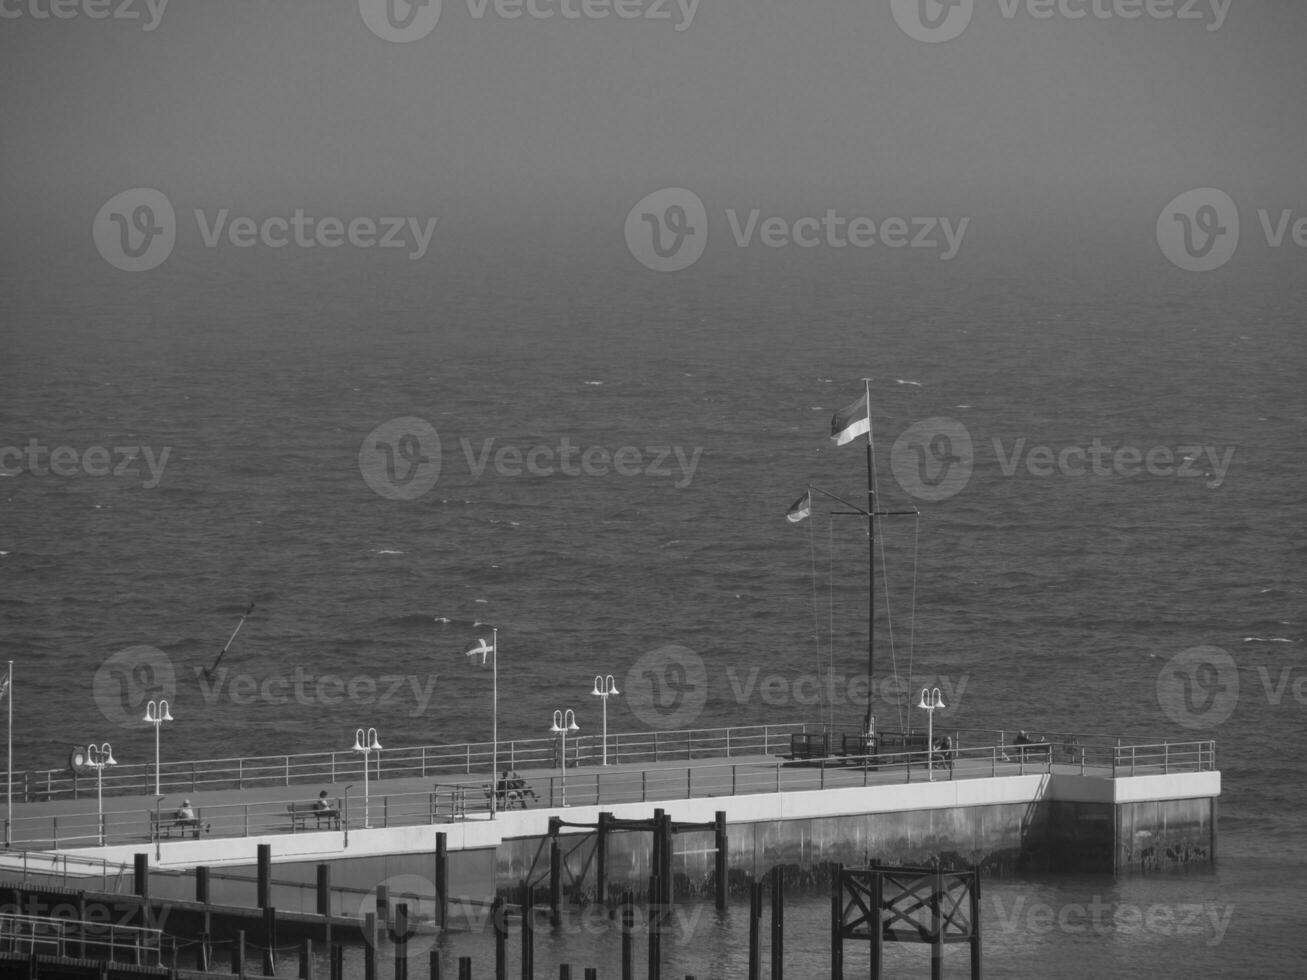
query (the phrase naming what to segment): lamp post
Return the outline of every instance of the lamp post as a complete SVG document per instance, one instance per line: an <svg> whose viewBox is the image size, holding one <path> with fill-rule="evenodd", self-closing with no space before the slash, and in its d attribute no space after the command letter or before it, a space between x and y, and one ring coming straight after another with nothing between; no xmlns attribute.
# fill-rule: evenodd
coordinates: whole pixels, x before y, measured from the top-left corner
<svg viewBox="0 0 1307 980"><path fill-rule="evenodd" d="M356 740L352 750L363 753L364 759L365 794L364 807L364 829L370 829L369 816L369 754L374 751L379 752L382 748L378 740L376 728L367 728L366 733L362 727L356 730Z"/></svg>
<svg viewBox="0 0 1307 980"><path fill-rule="evenodd" d="M102 774L105 766L118 764L112 755L111 743L105 742L100 745L90 744L87 749L87 764L97 770L97 793L98 833L100 846L104 846L105 842L103 807L102 802Z"/></svg>
<svg viewBox="0 0 1307 980"><path fill-rule="evenodd" d="M602 698L603 710L603 719L602 736L603 740L602 765L607 767L607 727L606 710L607 700L610 695L621 695L616 687L614 675L596 675L594 681L594 688L591 693Z"/></svg>
<svg viewBox="0 0 1307 980"><path fill-rule="evenodd" d="M928 737L927 757L929 781L933 781L933 766L932 762L934 749L933 736L933 711L945 707L942 698L940 689L937 687L932 690L923 688L921 694L921 699L918 708L928 711Z"/></svg>
<svg viewBox="0 0 1307 980"><path fill-rule="evenodd" d="M143 721L154 725L156 730L156 796L160 796L160 745L159 736L161 724L165 722L170 722L174 720L170 713L168 701L162 699L157 702L153 700L149 701Z"/></svg>
<svg viewBox="0 0 1307 980"><path fill-rule="evenodd" d="M576 723L574 712L571 708L565 711L557 710L553 711L553 721L550 731L556 734L561 734L562 742L562 789L561 796L562 806L566 807L566 743L567 733L579 731L579 727Z"/></svg>

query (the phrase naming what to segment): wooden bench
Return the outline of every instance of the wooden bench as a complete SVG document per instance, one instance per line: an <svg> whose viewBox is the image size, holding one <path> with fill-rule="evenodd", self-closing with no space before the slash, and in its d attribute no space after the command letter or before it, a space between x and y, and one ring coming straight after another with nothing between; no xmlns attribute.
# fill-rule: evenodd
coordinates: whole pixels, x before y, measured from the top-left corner
<svg viewBox="0 0 1307 980"><path fill-rule="evenodd" d="M184 837L187 831L192 832L194 838L198 839L204 826L200 809L194 809L195 817L191 819L178 819L173 812L162 813L154 811L148 811L151 840L157 840L162 836L170 838L174 829L178 831L180 836Z"/></svg>
<svg viewBox="0 0 1307 980"><path fill-rule="evenodd" d="M337 800L337 806L327 809L320 809L314 802L293 802L287 805L287 810L291 817L292 831L299 829L307 829L307 821L311 816L315 821L315 827L320 829L323 821L327 821L330 829L340 829L339 805Z"/></svg>

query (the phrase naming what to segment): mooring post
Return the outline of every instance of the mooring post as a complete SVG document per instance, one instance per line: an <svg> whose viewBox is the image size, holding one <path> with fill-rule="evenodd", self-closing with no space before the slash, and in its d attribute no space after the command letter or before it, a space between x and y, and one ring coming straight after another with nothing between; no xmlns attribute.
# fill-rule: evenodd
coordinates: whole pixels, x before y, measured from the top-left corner
<svg viewBox="0 0 1307 980"><path fill-rule="evenodd" d="M563 886L562 877L562 864L561 845L557 835L551 835L549 860L550 864L549 898L551 926L556 929L561 925L561 910Z"/></svg>
<svg viewBox="0 0 1307 980"><path fill-rule="evenodd" d="M271 977L276 975L275 949L277 940L276 919L275 907L270 905L263 908L265 948L263 954L263 976Z"/></svg>
<svg viewBox="0 0 1307 980"><path fill-rule="evenodd" d="M195 869L195 899L197 903L208 904L210 900L210 895L209 868L206 866L197 866Z"/></svg>
<svg viewBox="0 0 1307 980"><path fill-rule="evenodd" d="M447 890L448 870L447 833L442 831L436 833L435 863L436 913L436 922L442 930L446 928L447 922Z"/></svg>
<svg viewBox="0 0 1307 980"><path fill-rule="evenodd" d="M560 964L559 973L559 980L572 980L572 972L569 964Z"/></svg>
<svg viewBox="0 0 1307 980"><path fill-rule="evenodd" d="M316 910L319 915L330 916L331 912L331 868L329 863L322 862L317 865L316 874Z"/></svg>
<svg viewBox="0 0 1307 980"><path fill-rule="evenodd" d="M608 824L612 817L611 813L602 811L597 815L596 864L596 903L604 904L606 898L607 850Z"/></svg>
<svg viewBox="0 0 1307 980"><path fill-rule="evenodd" d="M649 900L647 915L647 950L648 980L661 980L661 925L659 911L659 897L663 888L656 874L650 877L648 889Z"/></svg>
<svg viewBox="0 0 1307 980"><path fill-rule="evenodd" d="M771 980L783 980L783 913L784 909L783 882L784 867L779 866L772 868L771 947Z"/></svg>
<svg viewBox="0 0 1307 980"><path fill-rule="evenodd" d="M943 889L942 876L937 867L934 874L934 881L932 886L930 907L931 915L931 980L942 980L943 940L943 925L941 915L941 900Z"/></svg>
<svg viewBox="0 0 1307 980"><path fill-rule="evenodd" d="M507 980L506 957L507 922L507 911L503 897L496 896L492 905L492 918L495 936L495 980Z"/></svg>
<svg viewBox="0 0 1307 980"><path fill-rule="evenodd" d="M241 978L245 978L245 934L244 930L238 930L236 939L232 948L232 968L231 972Z"/></svg>
<svg viewBox="0 0 1307 980"><path fill-rule="evenodd" d="M441 980L441 962L438 950L433 948L429 952L429 980Z"/></svg>
<svg viewBox="0 0 1307 980"><path fill-rule="evenodd" d="M727 907L728 861L728 841L725 811L716 811L714 820L715 838L715 864L716 878L715 897L717 910L724 911Z"/></svg>
<svg viewBox="0 0 1307 980"><path fill-rule="evenodd" d="M835 862L832 866L831 918L830 944L831 948L831 980L843 980L843 865Z"/></svg>
<svg viewBox="0 0 1307 980"><path fill-rule="evenodd" d="M271 844L260 843L256 846L257 876L257 907L261 909L266 908L271 904L270 892L271 878Z"/></svg>
<svg viewBox="0 0 1307 980"><path fill-rule="evenodd" d="M459 980L473 980L472 967L472 961L471 957L460 957L458 961L459 975Z"/></svg>
<svg viewBox="0 0 1307 980"><path fill-rule="evenodd" d="M521 900L522 916L521 971L521 980L534 980L534 966L533 962L534 942L534 887L524 881L521 886L522 890Z"/></svg>
<svg viewBox="0 0 1307 980"><path fill-rule="evenodd" d="M299 971L298 975L300 980L313 980L312 939L307 937L301 941Z"/></svg>
<svg viewBox="0 0 1307 980"><path fill-rule="evenodd" d="M331 946L330 965L330 980L344 980L343 959L344 961L344 946L340 943L333 943Z"/></svg>
<svg viewBox="0 0 1307 980"><path fill-rule="evenodd" d="M210 934L206 931L200 934L198 943L197 954L197 969L199 972L206 973L211 971L210 958L211 947L210 944Z"/></svg>
<svg viewBox="0 0 1307 980"><path fill-rule="evenodd" d="M140 916L138 925L144 928L151 927L151 922L149 892L149 862L148 854L137 852L134 856L134 872L133 877L134 893L140 900Z"/></svg>
<svg viewBox="0 0 1307 980"><path fill-rule="evenodd" d="M762 882L753 881L750 885L749 944L748 980L760 980L760 928L762 913Z"/></svg>
<svg viewBox="0 0 1307 980"><path fill-rule="evenodd" d="M395 925L393 934L394 944L394 980L407 980L408 974L408 904L401 902L396 904L394 917Z"/></svg>
<svg viewBox="0 0 1307 980"><path fill-rule="evenodd" d="M669 910L673 899L673 887L672 860L674 851L673 836L673 827L670 815L660 811L659 824L657 831L661 840L661 846L660 851L661 863L659 874L662 890L660 897L660 913Z"/></svg>

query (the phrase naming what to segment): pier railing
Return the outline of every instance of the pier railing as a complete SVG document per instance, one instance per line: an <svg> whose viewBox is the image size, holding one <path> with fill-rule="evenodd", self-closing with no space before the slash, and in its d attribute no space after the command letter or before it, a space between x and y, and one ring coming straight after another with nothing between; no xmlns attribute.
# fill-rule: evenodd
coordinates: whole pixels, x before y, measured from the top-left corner
<svg viewBox="0 0 1307 980"><path fill-rule="evenodd" d="M359 752L341 751L184 761L162 761L159 767L160 791L163 795L225 789L242 789L351 780L362 775L363 760ZM809 729L804 723L608 734L607 756L610 763L655 763L676 759L696 759L788 753L791 735ZM371 755L371 778L452 777L490 771L496 746L489 741L383 749ZM14 772L13 788L17 801L28 802L96 797L97 773L65 769ZM507 739L498 743L497 759L500 767L512 769L561 766L560 741L554 738ZM154 794L155 768L153 761L133 764L121 763L103 771L103 795ZM601 735L578 735L567 740L568 767L598 764L604 755Z"/></svg>
<svg viewBox="0 0 1307 980"><path fill-rule="evenodd" d="M1050 742L957 747L949 751L921 749L853 756L759 759L733 762L691 761L684 765L669 762L617 769L598 767L529 776L526 797L500 795L497 808L620 804L901 784L906 782L954 780L1057 772L1105 778L1215 771L1215 741L1201 741L1113 746L1077 746L1073 751ZM338 802L343 832L364 828L430 825L490 817L492 783L486 779L441 779L422 791L355 793ZM15 846L53 849L151 841L171 824L170 814L140 807L94 813L17 817L8 828ZM245 837L318 831L290 813L291 805L305 806L305 800L280 800L207 805L195 810L201 829L184 831L207 837Z"/></svg>
<svg viewBox="0 0 1307 980"><path fill-rule="evenodd" d="M83 921L71 918L0 913L0 951L30 956L71 957L147 967L160 967L162 930Z"/></svg>

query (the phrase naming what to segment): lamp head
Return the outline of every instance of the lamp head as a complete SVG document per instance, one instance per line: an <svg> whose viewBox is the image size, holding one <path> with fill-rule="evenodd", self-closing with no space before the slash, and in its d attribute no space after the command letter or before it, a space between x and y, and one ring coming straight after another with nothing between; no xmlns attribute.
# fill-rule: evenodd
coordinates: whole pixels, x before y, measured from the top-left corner
<svg viewBox="0 0 1307 980"><path fill-rule="evenodd" d="M603 685L603 679L600 675L596 675L594 679L594 686L591 693L595 696L602 696L607 693Z"/></svg>
<svg viewBox="0 0 1307 980"><path fill-rule="evenodd" d="M383 748L379 742L377 733L375 729L369 729L368 731L369 743L367 747L370 750L380 750Z"/></svg>
<svg viewBox="0 0 1307 980"><path fill-rule="evenodd" d="M364 733L362 728L356 730L356 739L352 750L362 752L367 750L363 743Z"/></svg>
<svg viewBox="0 0 1307 980"><path fill-rule="evenodd" d="M162 713L161 720L165 722L170 722L174 720L170 713L169 706L167 700L160 700L160 709Z"/></svg>

